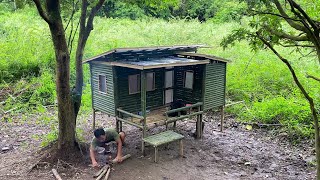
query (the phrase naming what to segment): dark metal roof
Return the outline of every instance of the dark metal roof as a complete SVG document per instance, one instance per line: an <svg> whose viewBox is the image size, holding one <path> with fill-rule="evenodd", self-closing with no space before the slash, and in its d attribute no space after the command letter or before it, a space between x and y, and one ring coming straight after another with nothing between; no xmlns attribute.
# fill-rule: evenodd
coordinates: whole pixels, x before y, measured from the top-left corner
<svg viewBox="0 0 320 180"><path fill-rule="evenodd" d="M196 52L197 49L201 47L203 48L208 46L202 45L181 45L179 46L163 46L149 47L127 48L119 48L111 50L91 58L84 60L83 63L89 62L92 61L113 61L137 59L146 59L152 57L163 57L168 56L179 53L188 52Z"/></svg>
<svg viewBox="0 0 320 180"><path fill-rule="evenodd" d="M166 67L183 66L194 65L205 64L209 64L211 60L199 60L191 59L183 57L169 56L170 57L152 58L151 58L145 61L142 60L138 61L108 61L110 62L96 61L92 63L107 64L113 66L125 67L130 68L143 70L144 69L150 69Z"/></svg>

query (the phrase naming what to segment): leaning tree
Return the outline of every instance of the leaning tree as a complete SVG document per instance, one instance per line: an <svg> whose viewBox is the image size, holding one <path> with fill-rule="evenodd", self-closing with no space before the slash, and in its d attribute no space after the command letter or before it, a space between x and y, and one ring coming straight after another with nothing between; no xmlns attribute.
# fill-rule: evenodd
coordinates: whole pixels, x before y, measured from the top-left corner
<svg viewBox="0 0 320 180"><path fill-rule="evenodd" d="M294 81L309 104L310 109L313 120L315 135L315 144L317 164L317 179L320 180L320 157L319 120L318 118L319 112L316 108L314 99L307 90L305 86L301 81L302 77L298 77L295 69L300 68L299 71L304 67L293 67L292 62L279 53L276 47L295 48L298 52L309 52L305 54L301 53L301 56L314 56L318 61L317 65L320 65L320 40L319 36L320 28L320 18L317 9L310 9L312 8L319 7L320 3L318 0L311 3L303 0L298 1L292 0L239 0L242 2L246 2L248 8L246 16L249 16L250 22L248 27L242 27L233 31L231 34L224 38L221 44L224 47L234 44L235 41L248 40L253 49L257 50L267 47L286 65L290 72ZM316 81L320 81L319 74L311 75L307 74L305 78L311 78Z"/></svg>

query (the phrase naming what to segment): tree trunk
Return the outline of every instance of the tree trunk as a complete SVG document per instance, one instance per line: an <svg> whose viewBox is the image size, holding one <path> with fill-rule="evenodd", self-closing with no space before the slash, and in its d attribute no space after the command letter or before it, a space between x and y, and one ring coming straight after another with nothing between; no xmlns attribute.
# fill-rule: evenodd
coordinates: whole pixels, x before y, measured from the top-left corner
<svg viewBox="0 0 320 180"><path fill-rule="evenodd" d="M73 99L73 103L75 116L75 120L76 120L78 113L80 109L81 104L81 100L83 89L83 68L82 63L83 53L84 47L82 47L79 45L82 41L83 40L79 40L77 49L76 54L76 61L75 59L76 67L76 77L75 94L75 98Z"/></svg>
<svg viewBox="0 0 320 180"><path fill-rule="evenodd" d="M83 69L82 62L84 49L89 36L93 28L93 20L97 11L101 8L105 0L99 0L91 10L88 19L87 18L87 9L89 6L89 4L87 0L82 0L81 10L80 23L80 28L78 42L76 53L76 81L75 92L74 92L76 96L73 100L75 115L76 118L80 108L83 89Z"/></svg>
<svg viewBox="0 0 320 180"><path fill-rule="evenodd" d="M59 123L58 146L58 150L64 149L68 150L74 147L75 137L75 116L72 103L70 89L69 81L70 77L70 56L68 50L67 43L60 13L59 6L55 6L50 4L52 9L48 12L51 18L51 22L49 25L50 30L55 51L56 61L56 88L58 104L58 117ZM56 2L50 1L54 4ZM57 7L53 9L52 7Z"/></svg>

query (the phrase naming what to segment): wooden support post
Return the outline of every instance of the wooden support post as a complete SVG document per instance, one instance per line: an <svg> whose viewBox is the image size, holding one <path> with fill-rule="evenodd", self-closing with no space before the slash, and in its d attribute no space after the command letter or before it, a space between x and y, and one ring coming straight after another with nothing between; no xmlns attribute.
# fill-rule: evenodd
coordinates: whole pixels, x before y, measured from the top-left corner
<svg viewBox="0 0 320 180"><path fill-rule="evenodd" d="M176 130L176 121L174 121L173 124L173 130ZM182 116L181 115L181 111L178 112L178 117Z"/></svg>
<svg viewBox="0 0 320 180"><path fill-rule="evenodd" d="M116 130L119 134L119 121L116 117Z"/></svg>
<svg viewBox="0 0 320 180"><path fill-rule="evenodd" d="M116 117L116 130L119 134L120 131L119 130L119 121ZM118 115L117 115L120 119L121 117L121 112L118 111Z"/></svg>
<svg viewBox="0 0 320 180"><path fill-rule="evenodd" d="M140 75L141 79L141 110L143 118L143 127L142 138L145 138L146 136L146 130L147 126L146 121L146 84L147 86L146 77L146 73L143 69L141 72L141 77ZM145 144L143 140L142 141L142 154L145 155Z"/></svg>
<svg viewBox="0 0 320 180"><path fill-rule="evenodd" d="M121 121L119 121L119 132L120 132L124 131L122 130L122 126L123 122Z"/></svg>
<svg viewBox="0 0 320 180"><path fill-rule="evenodd" d="M200 107L200 111L204 111L205 106L206 102L205 97L206 84L207 74L207 68L210 66L208 66L209 64L205 65L203 65L202 68L203 68L202 81L202 102L203 102L201 106ZM203 134L203 127L202 123L203 119L203 114L201 114L200 113L199 118L201 122L201 128L200 126L201 131L200 135L202 138Z"/></svg>
<svg viewBox="0 0 320 180"><path fill-rule="evenodd" d="M158 162L158 147L157 146L153 149L155 149L155 162Z"/></svg>
<svg viewBox="0 0 320 180"><path fill-rule="evenodd" d="M197 116L196 130L196 134L197 138L201 138L201 128L202 124L201 123L202 119L200 115L202 114L200 114L198 115ZM200 105L198 108L198 112L200 112Z"/></svg>
<svg viewBox="0 0 320 180"><path fill-rule="evenodd" d="M181 139L179 140L180 150L180 156L183 157L184 156L183 149L183 140Z"/></svg>
<svg viewBox="0 0 320 180"><path fill-rule="evenodd" d="M96 112L94 108L93 110L93 123L92 130L95 130L95 121L96 117L95 116L95 112Z"/></svg>
<svg viewBox="0 0 320 180"><path fill-rule="evenodd" d="M222 106L220 107L221 111L221 120L220 127L220 131L223 132L224 116L224 106Z"/></svg>

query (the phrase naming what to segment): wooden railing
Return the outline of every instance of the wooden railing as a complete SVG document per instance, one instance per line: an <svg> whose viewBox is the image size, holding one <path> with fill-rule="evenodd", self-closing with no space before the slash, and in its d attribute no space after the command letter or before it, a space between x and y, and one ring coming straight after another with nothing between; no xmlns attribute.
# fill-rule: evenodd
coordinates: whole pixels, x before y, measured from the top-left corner
<svg viewBox="0 0 320 180"><path fill-rule="evenodd" d="M179 120L185 119L186 118L190 118L197 115L203 114L203 111L201 111L201 106L204 104L201 102L197 102L199 103L193 104L194 105L184 107L171 110L165 112L164 114L166 117L166 124L174 122L172 123L174 123ZM169 115L173 113L178 113L178 117L169 118ZM185 115L181 115L181 112L187 110L189 113L190 114ZM191 113L191 111L193 108L197 108L197 112L195 112Z"/></svg>
<svg viewBox="0 0 320 180"><path fill-rule="evenodd" d="M123 116L123 114L128 116L132 118L136 118L140 120L143 120L144 118L145 117L141 116L125 111L119 108L117 108L117 110L119 114L120 115L116 116L116 120L126 123L139 128L142 129L143 129L143 125L139 124L133 122L122 118Z"/></svg>

